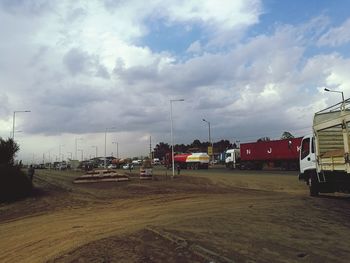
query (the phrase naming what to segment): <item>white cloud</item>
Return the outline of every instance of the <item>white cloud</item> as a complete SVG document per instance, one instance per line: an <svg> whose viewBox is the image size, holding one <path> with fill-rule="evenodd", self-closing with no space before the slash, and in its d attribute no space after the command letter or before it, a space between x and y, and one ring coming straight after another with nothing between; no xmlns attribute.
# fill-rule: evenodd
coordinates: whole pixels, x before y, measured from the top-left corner
<svg viewBox="0 0 350 263"><path fill-rule="evenodd" d="M238 0L240 1L223 0L219 2L212 0L200 1L193 0L187 1L183 1L177 2L171 2L168 9L170 20L179 21L199 21L203 23L211 24L218 28L229 30L236 26L251 25L258 22L258 17L261 11L260 1L246 1Z"/></svg>
<svg viewBox="0 0 350 263"><path fill-rule="evenodd" d="M186 52L191 53L200 53L202 51L202 47L200 41L196 41L194 42L190 45L186 51Z"/></svg>
<svg viewBox="0 0 350 263"><path fill-rule="evenodd" d="M235 38L235 44L231 46L233 34L239 32L244 35L248 27L258 22L261 11L260 1L197 1L111 1L59 1L38 7L11 6L11 11L0 7L0 22L9 26L0 28L0 34L8 38L0 43L0 85L6 89L0 96L0 135L8 137L12 126L11 113L15 110L28 109L33 111L18 118L18 128L24 131L17 136L24 148L22 154L28 158L35 151L47 152L52 148L58 151L59 142L68 146L66 150L74 144L74 138L84 136L86 140L84 151L93 152L90 146L97 144L100 150L104 147L103 136L106 126L116 126L115 135L125 148L124 155L137 155L137 151L147 154L149 134L156 141L169 142L169 98L184 98L185 102L174 105L174 125L176 142L188 143L197 138L206 140L207 134L203 128L202 117L211 121L215 138L229 138L233 135L239 139L268 136L270 131L298 131L310 127L312 115L314 111L339 100L336 94L325 94L316 87L326 87L343 90L350 95L350 82L346 70L350 65L350 60L337 53L306 56L305 51L311 45L307 39L317 24L314 20L301 26L279 25L271 35L258 34L248 39ZM158 22L178 24L188 31L198 24L209 39L195 39L186 51L195 53L195 57L182 57L173 52L154 52L149 46L142 46L140 40L147 35L152 36L152 28L147 28L148 22L153 19ZM215 42L215 53L207 47ZM222 43L226 43L224 49L219 48ZM108 152L113 151L112 146L108 146ZM322 20L322 28L327 24Z"/></svg>
<svg viewBox="0 0 350 263"><path fill-rule="evenodd" d="M323 46L330 46L335 47L339 46L344 45L350 42L350 19L347 19L343 24L338 27L335 27L330 29L324 34L320 37L318 41L318 45Z"/></svg>

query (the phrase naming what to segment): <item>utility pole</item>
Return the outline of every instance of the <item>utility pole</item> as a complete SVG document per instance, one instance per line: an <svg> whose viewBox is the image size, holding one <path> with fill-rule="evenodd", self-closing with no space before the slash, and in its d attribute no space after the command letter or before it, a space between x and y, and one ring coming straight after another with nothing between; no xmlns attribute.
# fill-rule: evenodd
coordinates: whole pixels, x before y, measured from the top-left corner
<svg viewBox="0 0 350 263"><path fill-rule="evenodd" d="M150 137L150 159L152 160L153 159L152 156L152 149L151 136Z"/></svg>

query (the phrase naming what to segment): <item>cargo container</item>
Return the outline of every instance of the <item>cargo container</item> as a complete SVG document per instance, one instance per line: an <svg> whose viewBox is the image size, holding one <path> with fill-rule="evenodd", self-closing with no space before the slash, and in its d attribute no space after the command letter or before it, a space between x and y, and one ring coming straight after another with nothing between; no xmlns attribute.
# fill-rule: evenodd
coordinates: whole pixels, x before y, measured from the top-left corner
<svg viewBox="0 0 350 263"><path fill-rule="evenodd" d="M286 170L298 170L299 166L299 154L302 137L298 138L294 138L277 140L246 143L240 143L239 156L237 153L237 149L233 149L227 150L226 161L226 166L231 168L252 169L258 169L267 168L274 169L274 168ZM231 164L232 161L236 161L237 163ZM235 157L230 155L235 154Z"/></svg>

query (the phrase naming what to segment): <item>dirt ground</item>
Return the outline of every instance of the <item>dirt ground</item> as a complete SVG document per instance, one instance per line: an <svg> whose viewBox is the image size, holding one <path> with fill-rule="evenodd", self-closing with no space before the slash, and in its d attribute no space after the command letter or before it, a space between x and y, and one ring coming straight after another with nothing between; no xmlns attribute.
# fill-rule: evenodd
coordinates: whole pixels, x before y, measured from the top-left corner
<svg viewBox="0 0 350 263"><path fill-rule="evenodd" d="M308 197L308 190L304 183L297 181L297 172L265 171L236 171L212 168L207 171L181 171L181 176L171 180L169 171L159 168L155 172L155 179L151 181L139 181L135 170L129 182L113 182L82 184L72 184L72 180L81 174L76 172L37 170L34 180L35 189L31 197L12 203L0 204L0 262L257 262L348 262L350 257L350 195L334 194L314 198Z"/></svg>

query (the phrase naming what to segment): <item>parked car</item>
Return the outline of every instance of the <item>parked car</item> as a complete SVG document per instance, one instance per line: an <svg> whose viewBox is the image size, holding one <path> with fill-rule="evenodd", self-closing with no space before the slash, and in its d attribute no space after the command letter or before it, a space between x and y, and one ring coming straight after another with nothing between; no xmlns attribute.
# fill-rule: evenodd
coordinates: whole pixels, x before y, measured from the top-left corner
<svg viewBox="0 0 350 263"><path fill-rule="evenodd" d="M141 165L142 164L142 160L133 160L132 163L134 165Z"/></svg>
<svg viewBox="0 0 350 263"><path fill-rule="evenodd" d="M109 164L107 168L110 169L117 169L117 165L115 164L110 164L110 166Z"/></svg>
<svg viewBox="0 0 350 263"><path fill-rule="evenodd" d="M134 169L134 168L133 164L130 163L128 164L123 165L123 169L126 170Z"/></svg>
<svg viewBox="0 0 350 263"><path fill-rule="evenodd" d="M153 165L161 165L161 163L159 158L154 158L152 162Z"/></svg>

